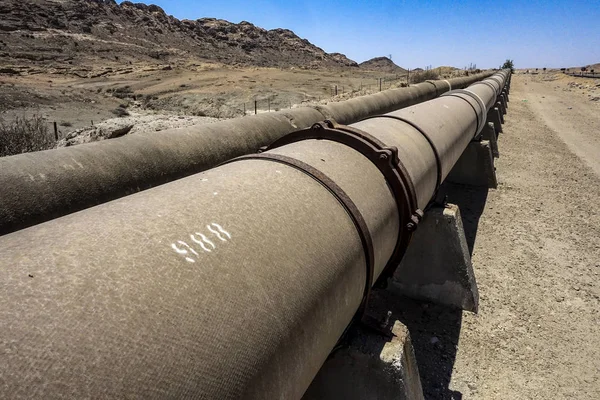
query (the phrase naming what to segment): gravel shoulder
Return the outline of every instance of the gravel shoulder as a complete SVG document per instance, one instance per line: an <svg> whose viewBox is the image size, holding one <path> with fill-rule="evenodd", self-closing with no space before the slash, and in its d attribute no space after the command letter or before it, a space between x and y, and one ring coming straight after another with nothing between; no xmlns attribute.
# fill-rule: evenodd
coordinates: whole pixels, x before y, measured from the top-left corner
<svg viewBox="0 0 600 400"><path fill-rule="evenodd" d="M465 313L450 387L468 398L495 399L600 398L600 286L599 282L600 268L600 172L598 168L600 153L600 112L591 110L598 104L588 100L587 95L560 89L569 84L565 81L541 81L536 77L514 75L508 113L500 143L501 156L496 165L500 184L498 189L490 191L479 223L472 258L480 293L480 311L478 315Z"/></svg>
<svg viewBox="0 0 600 400"><path fill-rule="evenodd" d="M491 190L455 185L445 187L449 202L459 204L480 295L479 314L474 314L399 297L381 290L373 309L393 311L393 316L408 326L412 339L426 399L600 399L600 206L600 173L595 169L600 157L599 130L600 112L589 111L598 105L585 92L568 90L570 81L562 78L546 82L538 76L518 74L513 76L508 113L499 141L500 157L496 163L499 188Z"/></svg>

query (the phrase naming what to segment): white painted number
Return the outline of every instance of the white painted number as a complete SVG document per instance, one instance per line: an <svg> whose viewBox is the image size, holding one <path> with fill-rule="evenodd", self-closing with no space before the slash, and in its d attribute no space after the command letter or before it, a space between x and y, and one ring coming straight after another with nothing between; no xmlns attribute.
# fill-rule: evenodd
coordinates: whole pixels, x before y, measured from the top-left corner
<svg viewBox="0 0 600 400"><path fill-rule="evenodd" d="M190 239L201 248L197 251L185 242L180 240L171 244L171 248L178 254L184 256L187 262L194 263L199 259L200 255L198 251L202 250L204 252L211 253L217 249L214 241L210 240L207 236L200 232L196 232L190 235ZM214 222L206 226L209 232L218 238L222 242L227 242L233 237L220 225Z"/></svg>

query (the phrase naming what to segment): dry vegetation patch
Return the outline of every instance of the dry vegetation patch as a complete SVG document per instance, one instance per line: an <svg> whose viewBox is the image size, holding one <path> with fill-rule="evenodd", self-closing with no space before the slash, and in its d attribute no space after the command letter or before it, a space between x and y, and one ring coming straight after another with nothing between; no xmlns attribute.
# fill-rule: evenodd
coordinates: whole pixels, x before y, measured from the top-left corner
<svg viewBox="0 0 600 400"><path fill-rule="evenodd" d="M0 118L0 156L8 156L28 152L39 151L49 149L54 147L56 143L55 139L48 129L47 121L42 117L38 115L34 115L31 117L17 117L8 122Z"/></svg>

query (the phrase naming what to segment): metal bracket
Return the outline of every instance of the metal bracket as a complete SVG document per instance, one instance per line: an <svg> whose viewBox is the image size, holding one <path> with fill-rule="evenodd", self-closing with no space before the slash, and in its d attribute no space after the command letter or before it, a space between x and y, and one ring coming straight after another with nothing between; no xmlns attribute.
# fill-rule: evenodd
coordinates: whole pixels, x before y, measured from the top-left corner
<svg viewBox="0 0 600 400"><path fill-rule="evenodd" d="M377 286L387 281L393 274L404 254L409 243L413 232L422 218L423 212L418 207L416 192L411 178L399 158L397 148L387 146L378 139L366 132L346 125L340 125L331 120L327 120L315 124L310 128L285 135L268 146L263 147L258 151L263 152L299 141L312 139L317 140L330 140L346 145L359 152L373 163L380 171L386 180L394 197L401 221L396 245L393 254L376 282Z"/></svg>

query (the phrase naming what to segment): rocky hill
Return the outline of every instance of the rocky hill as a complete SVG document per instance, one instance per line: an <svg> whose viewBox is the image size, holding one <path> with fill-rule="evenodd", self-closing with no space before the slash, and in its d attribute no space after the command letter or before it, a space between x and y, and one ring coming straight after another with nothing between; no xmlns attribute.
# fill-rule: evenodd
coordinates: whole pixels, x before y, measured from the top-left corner
<svg viewBox="0 0 600 400"><path fill-rule="evenodd" d="M159 6L125 1L119 5L113 0L0 0L0 60L1 64L40 62L50 66L83 65L90 62L116 62L123 64L145 61L166 63L188 58L219 62L231 65L252 65L264 67L296 67L303 68L356 67L357 63L338 53L329 54L287 29L266 30L244 21L237 24L214 18L204 18L193 21L178 19L165 13Z"/></svg>
<svg viewBox="0 0 600 400"><path fill-rule="evenodd" d="M359 64L360 68L367 70L377 71L381 72L392 73L406 73L405 69L398 66L390 59L386 57L376 57L364 62Z"/></svg>

